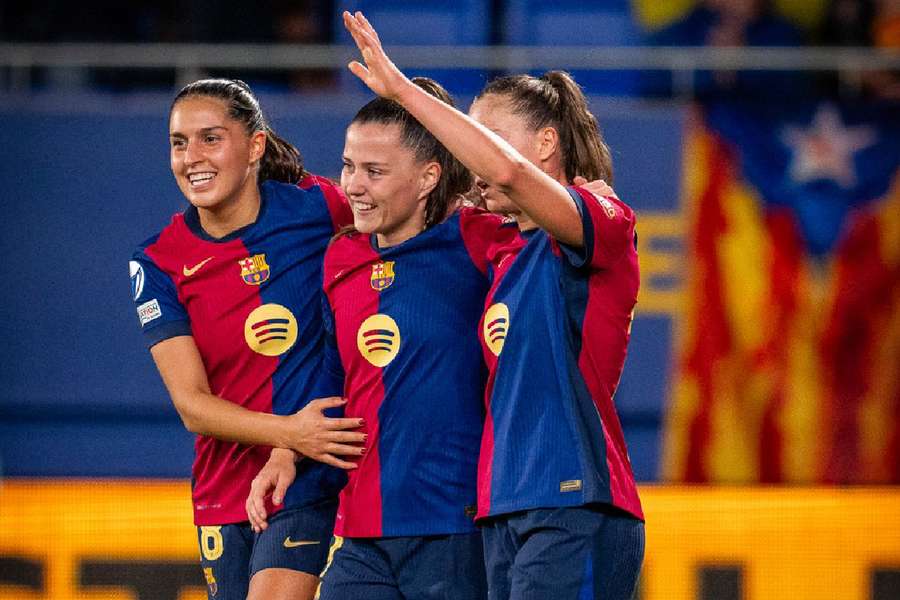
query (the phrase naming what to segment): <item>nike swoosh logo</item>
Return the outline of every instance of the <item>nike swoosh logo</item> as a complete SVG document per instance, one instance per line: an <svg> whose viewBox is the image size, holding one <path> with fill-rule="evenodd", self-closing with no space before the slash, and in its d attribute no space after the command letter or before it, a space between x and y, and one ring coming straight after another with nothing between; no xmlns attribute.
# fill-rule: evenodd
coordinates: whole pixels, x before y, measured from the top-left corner
<svg viewBox="0 0 900 600"><path fill-rule="evenodd" d="M183 274L185 277L189 277L193 275L198 271L208 262L215 257L211 256L190 268L183 266Z"/></svg>
<svg viewBox="0 0 900 600"><path fill-rule="evenodd" d="M291 548L295 547L320 544L320 541L292 541L289 536L284 539L283 546L286 548Z"/></svg>

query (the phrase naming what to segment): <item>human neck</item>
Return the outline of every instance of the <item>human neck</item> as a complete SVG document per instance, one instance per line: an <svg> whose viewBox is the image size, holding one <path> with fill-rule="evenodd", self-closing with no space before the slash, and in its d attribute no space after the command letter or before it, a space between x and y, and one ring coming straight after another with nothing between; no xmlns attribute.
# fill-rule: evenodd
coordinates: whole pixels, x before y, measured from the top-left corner
<svg viewBox="0 0 900 600"><path fill-rule="evenodd" d="M234 201L227 201L211 208L198 207L198 213L201 226L206 233L215 238L222 238L239 229L256 221L261 205L261 199L258 187L254 184L250 189L243 191Z"/></svg>
<svg viewBox="0 0 900 600"><path fill-rule="evenodd" d="M422 232L425 228L425 220L424 213L411 219L407 222L393 230L386 232L376 232L376 238L379 248L385 248L398 245L415 236Z"/></svg>

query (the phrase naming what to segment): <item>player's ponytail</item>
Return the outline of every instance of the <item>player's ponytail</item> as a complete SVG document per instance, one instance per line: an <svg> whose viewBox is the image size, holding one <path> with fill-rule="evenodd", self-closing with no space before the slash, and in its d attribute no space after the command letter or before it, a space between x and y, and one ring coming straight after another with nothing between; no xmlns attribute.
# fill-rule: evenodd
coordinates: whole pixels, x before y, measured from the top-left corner
<svg viewBox="0 0 900 600"><path fill-rule="evenodd" d="M401 144L413 152L417 162L436 161L441 167L441 175L437 185L430 193L425 205L425 229L429 228L442 222L463 199L465 195L471 190L474 180L469 170L448 151L430 132L399 104L391 100L379 97L364 105L350 123L358 123L399 124L401 131ZM435 81L424 77L415 77L412 81L428 93L453 107L453 99L446 90Z"/></svg>
<svg viewBox="0 0 900 600"><path fill-rule="evenodd" d="M276 134L267 123L264 128L266 135L266 149L260 163L259 181L272 180L287 183L298 183L304 174L301 155L297 148Z"/></svg>
<svg viewBox="0 0 900 600"><path fill-rule="evenodd" d="M569 74L563 71L549 71L542 76L555 90L559 98L559 131L561 140L566 178L569 182L579 175L589 180L602 179L611 184L613 176L611 155L599 132L597 120L590 111L583 91Z"/></svg>
<svg viewBox="0 0 900 600"><path fill-rule="evenodd" d="M559 136L562 165L567 180L572 181L578 174L590 180L601 179L611 182L613 173L610 153L602 139L595 117L590 113L584 93L569 74L562 71L549 71L539 78L528 75L505 76L492 80L478 96L499 95L508 99L514 113L524 117L529 128L534 131L549 126L555 128Z"/></svg>
<svg viewBox="0 0 900 600"><path fill-rule="evenodd" d="M229 117L243 124L248 135L261 130L266 133L266 150L261 160L258 177L260 181L273 180L288 183L297 183L304 174L302 158L298 149L275 133L267 123L258 100L248 85L242 81L230 79L206 79L196 81L182 88L173 100L172 109L181 100L190 97L208 97L222 100L226 105Z"/></svg>

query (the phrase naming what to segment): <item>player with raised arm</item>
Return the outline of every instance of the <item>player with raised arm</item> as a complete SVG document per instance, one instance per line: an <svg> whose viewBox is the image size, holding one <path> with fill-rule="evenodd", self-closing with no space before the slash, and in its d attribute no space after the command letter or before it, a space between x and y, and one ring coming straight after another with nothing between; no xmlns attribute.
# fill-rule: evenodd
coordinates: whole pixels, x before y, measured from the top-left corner
<svg viewBox="0 0 900 600"><path fill-rule="evenodd" d="M330 321L336 345L334 374L345 373L346 415L365 418L366 448L342 493L335 529L336 540L332 557L322 579L321 600L484 599L486 594L481 536L474 525L478 451L482 429L485 371L478 347L478 322L489 283L489 257L492 241L504 238L502 219L478 209L456 207L473 182L468 171L397 103L378 98L361 108L347 129L341 183L354 212L354 230L338 237L327 251L325 261L326 321ZM255 485L247 506L252 523L264 528L265 510L259 504L268 487ZM438 102L449 102L449 95L433 81L420 79L413 84ZM260 478L269 481L269 466Z"/></svg>
<svg viewBox="0 0 900 600"><path fill-rule="evenodd" d="M601 598L605 600L632 598L643 557L644 541L643 515L613 398L622 371L639 284L634 211L614 196L596 197L570 184L576 176L610 179L611 160L581 91L567 74L553 71L540 78L525 76L504 78L489 84L473 103L470 117L420 92L388 59L373 28L361 13L343 15L366 64L352 62L349 68L375 92L402 105L475 174L489 210L513 215L518 232L512 241L499 243L493 254L493 279L481 324L482 349L490 372L486 393L487 414L479 464L479 521L482 526L491 599Z"/></svg>

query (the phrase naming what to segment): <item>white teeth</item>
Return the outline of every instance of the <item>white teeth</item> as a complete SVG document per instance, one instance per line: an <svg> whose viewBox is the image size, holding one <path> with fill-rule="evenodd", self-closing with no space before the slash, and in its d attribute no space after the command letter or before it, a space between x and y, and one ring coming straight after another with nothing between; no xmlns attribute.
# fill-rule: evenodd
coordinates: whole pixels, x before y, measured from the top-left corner
<svg viewBox="0 0 900 600"><path fill-rule="evenodd" d="M197 173L189 174L188 178L192 186L196 186L201 185L211 180L215 177L215 173L204 172L202 173Z"/></svg>
<svg viewBox="0 0 900 600"><path fill-rule="evenodd" d="M354 202L354 206L359 210L369 210L375 208L375 206L377 205L360 202L356 201L358 202Z"/></svg>

